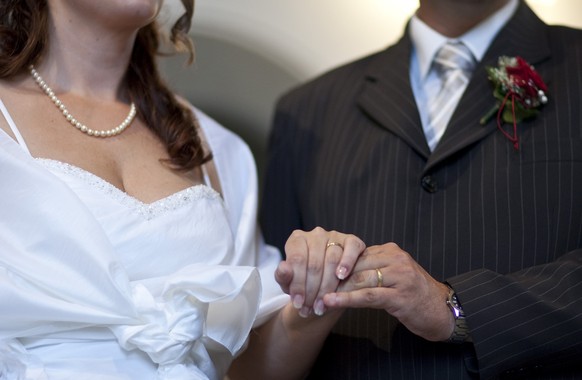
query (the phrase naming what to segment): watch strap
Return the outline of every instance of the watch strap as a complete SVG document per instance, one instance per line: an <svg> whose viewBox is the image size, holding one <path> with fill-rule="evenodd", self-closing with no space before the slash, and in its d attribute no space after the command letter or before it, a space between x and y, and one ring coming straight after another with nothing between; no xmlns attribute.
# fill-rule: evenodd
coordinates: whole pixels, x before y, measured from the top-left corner
<svg viewBox="0 0 582 380"><path fill-rule="evenodd" d="M458 344L466 342L471 341L471 338L468 324L463 310L454 290L449 285L449 292L448 297L446 302L450 309L453 314L455 321L454 329L447 341L447 342L454 343Z"/></svg>

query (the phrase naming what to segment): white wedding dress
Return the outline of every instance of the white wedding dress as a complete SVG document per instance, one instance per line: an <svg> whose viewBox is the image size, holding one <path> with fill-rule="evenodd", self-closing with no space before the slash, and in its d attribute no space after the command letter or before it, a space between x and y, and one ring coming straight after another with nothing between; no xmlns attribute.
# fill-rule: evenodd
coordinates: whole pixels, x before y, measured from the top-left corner
<svg viewBox="0 0 582 380"><path fill-rule="evenodd" d="M251 328L261 323L288 301L272 278L279 259L279 252L263 244L256 225L257 189L254 162L247 145L199 111L195 111L213 153L222 188L224 199L208 185L197 185L150 204L142 203L100 178L82 169L62 162L32 157L13 120L0 100L0 110L16 136L17 142L0 129L0 379L100 380L137 379L221 379L232 360L244 346Z"/></svg>

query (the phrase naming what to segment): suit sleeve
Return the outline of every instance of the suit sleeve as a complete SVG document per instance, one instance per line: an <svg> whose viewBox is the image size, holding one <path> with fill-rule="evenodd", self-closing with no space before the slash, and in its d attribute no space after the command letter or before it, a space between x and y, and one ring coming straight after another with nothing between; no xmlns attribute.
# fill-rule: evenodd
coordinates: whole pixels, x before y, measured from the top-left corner
<svg viewBox="0 0 582 380"><path fill-rule="evenodd" d="M501 373L511 376L521 375L528 376L540 371L555 373L560 370L555 363L577 365L582 355L581 343L582 339L582 249L577 249L563 256L555 262L525 269L512 274L503 275L484 269L472 271L447 280L456 291L463 308L466 313L479 364L479 371L483 379Z"/></svg>

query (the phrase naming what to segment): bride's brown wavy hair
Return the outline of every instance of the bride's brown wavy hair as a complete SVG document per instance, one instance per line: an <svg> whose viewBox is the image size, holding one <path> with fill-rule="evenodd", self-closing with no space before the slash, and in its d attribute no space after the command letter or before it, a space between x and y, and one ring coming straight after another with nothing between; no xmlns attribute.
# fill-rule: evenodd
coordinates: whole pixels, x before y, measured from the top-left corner
<svg viewBox="0 0 582 380"><path fill-rule="evenodd" d="M210 153L204 150L198 131L198 123L190 109L179 102L164 82L157 68L156 57L159 53L161 35L155 21L139 29L133 49L129 66L124 79L126 85L128 98L136 104L138 115L145 123L164 143L170 157L169 163L174 169L187 171L199 166L211 158ZM48 46L48 6L46 0L0 0L0 78L9 78L20 74L41 60ZM194 0L182 0L186 12L172 26L170 38L177 51L189 51L189 63L193 60L194 55L192 43L188 35L194 10Z"/></svg>

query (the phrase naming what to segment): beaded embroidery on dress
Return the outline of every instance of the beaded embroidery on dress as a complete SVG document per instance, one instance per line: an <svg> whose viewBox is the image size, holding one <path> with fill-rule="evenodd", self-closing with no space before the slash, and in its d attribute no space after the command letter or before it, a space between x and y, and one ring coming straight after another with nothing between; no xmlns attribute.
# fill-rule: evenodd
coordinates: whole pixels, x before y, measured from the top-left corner
<svg viewBox="0 0 582 380"><path fill-rule="evenodd" d="M150 203L145 203L127 194L100 177L94 174L76 166L56 160L41 158L37 158L36 160L53 172L61 172L67 176L75 177L95 189L114 199L118 202L134 210L143 216L146 220L150 220L168 212L175 210L187 204L204 198L220 200L220 195L214 190L206 185L196 185L177 192L154 202Z"/></svg>

